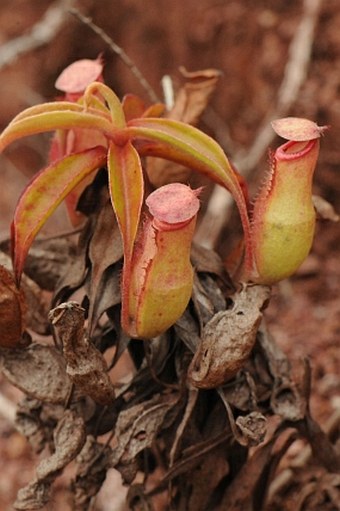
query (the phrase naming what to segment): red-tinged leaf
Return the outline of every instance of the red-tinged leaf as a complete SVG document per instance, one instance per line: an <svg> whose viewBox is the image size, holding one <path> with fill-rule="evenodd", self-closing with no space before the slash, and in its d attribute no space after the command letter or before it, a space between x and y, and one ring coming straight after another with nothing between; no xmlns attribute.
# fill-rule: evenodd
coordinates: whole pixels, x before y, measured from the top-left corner
<svg viewBox="0 0 340 511"><path fill-rule="evenodd" d="M151 105L147 107L142 99L137 96L133 94L128 94L124 96L122 102L122 106L124 111L126 122L130 121L137 118L148 117L160 117L164 113L165 109L165 105L161 103L156 103Z"/></svg>
<svg viewBox="0 0 340 511"><path fill-rule="evenodd" d="M68 156L61 160L54 162L35 176L28 185L21 196L16 208L12 225L13 264L17 280L19 281L27 254L32 242L40 229L59 204L78 183L92 172L104 165L106 161L106 149L102 147L96 147L81 153Z"/></svg>
<svg viewBox="0 0 340 511"><path fill-rule="evenodd" d="M124 253L127 260L131 258L133 246L136 236L139 223L141 209L143 201L144 189L144 184L141 163L137 152L129 141L124 146L120 146L110 143L108 157L109 184L111 200L117 217L123 240L124 246Z"/></svg>
<svg viewBox="0 0 340 511"><path fill-rule="evenodd" d="M90 113L82 111L60 110L38 113L30 117L27 117L11 122L8 126L2 133L0 137L0 153L12 142L20 138L44 132L53 131L59 129L69 129L76 128L80 129L84 128L94 130L100 130L106 137L111 137L114 129L111 123L102 115Z"/></svg>
<svg viewBox="0 0 340 511"><path fill-rule="evenodd" d="M35 105L24 110L15 116L11 122L11 124L16 122L25 118L31 117L38 114L51 112L64 111L84 112L84 107L81 98L79 102L61 101L49 102L37 105ZM110 114L108 110L98 99L94 98L90 106L87 106L86 111L88 113L97 114L102 116L110 120Z"/></svg>
<svg viewBox="0 0 340 511"><path fill-rule="evenodd" d="M129 306L129 293L131 274L131 265L134 243L136 238L140 217L144 193L144 184L141 163L137 152L129 141L124 146L117 146L111 142L109 149L108 158L109 186L111 199L117 218L123 240L124 258L124 263L122 279L122 323L126 324L128 320Z"/></svg>
<svg viewBox="0 0 340 511"><path fill-rule="evenodd" d="M143 118L159 117L160 117L164 114L165 110L165 105L162 103L155 103L148 107L144 112L142 116Z"/></svg>
<svg viewBox="0 0 340 511"><path fill-rule="evenodd" d="M252 255L249 220L246 199L241 185L243 181L230 164L221 147L210 137L196 128L181 122L167 119L145 118L130 121L127 128L121 134L117 132L117 137L128 135L136 144L139 154L143 155L160 157L186 166L204 174L230 191L238 207L244 231L246 250L246 266L250 268L252 264Z"/></svg>
<svg viewBox="0 0 340 511"><path fill-rule="evenodd" d="M122 102L122 106L124 111L125 117L127 122L131 120L136 118L141 117L146 109L146 105L142 99L136 95L132 94L126 94L123 98Z"/></svg>
<svg viewBox="0 0 340 511"><path fill-rule="evenodd" d="M104 99L108 106L111 115L111 119L113 126L119 128L123 128L126 124L124 113L121 103L119 99L113 91L107 86L103 83L99 82L94 82L89 85L85 91L84 95L84 99L85 105L88 100L90 105L93 97L99 94Z"/></svg>

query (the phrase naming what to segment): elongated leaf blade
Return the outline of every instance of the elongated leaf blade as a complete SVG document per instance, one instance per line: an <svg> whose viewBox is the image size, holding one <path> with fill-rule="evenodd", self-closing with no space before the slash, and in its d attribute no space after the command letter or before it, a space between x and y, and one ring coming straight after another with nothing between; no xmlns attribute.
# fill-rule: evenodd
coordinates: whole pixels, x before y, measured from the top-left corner
<svg viewBox="0 0 340 511"><path fill-rule="evenodd" d="M12 224L13 265L17 280L19 281L28 251L35 237L43 225L57 207L73 188L84 178L105 164L106 160L106 149L99 146L80 153L71 155L54 162L35 176L25 189L18 202Z"/></svg>
<svg viewBox="0 0 340 511"><path fill-rule="evenodd" d="M110 120L110 114L107 108L96 98L92 98L91 105L87 106L86 111L82 99L78 102L64 101L60 101L48 102L32 106L24 110L16 115L10 123L14 123L25 118L31 117L38 114L52 112L63 111L86 112L105 117Z"/></svg>
<svg viewBox="0 0 340 511"><path fill-rule="evenodd" d="M99 82L94 82L89 85L85 91L84 95L84 99L85 105L88 100L91 104L92 99L95 95L99 93L104 99L108 106L111 116L111 120L113 124L116 128L123 128L126 123L123 108L121 103L119 99L115 93L108 86L103 83Z"/></svg>
<svg viewBox="0 0 340 511"><path fill-rule="evenodd" d="M130 136L136 139L139 143L138 148L139 153L152 156L154 155L196 168L224 186L228 185L230 189L238 188L238 181L237 174L232 168L221 147L210 137L196 128L185 123L168 119L150 118L140 118L129 121L127 130Z"/></svg>
<svg viewBox="0 0 340 511"><path fill-rule="evenodd" d="M249 220L245 195L242 189L243 180L230 164L221 147L210 137L196 128L181 122L168 119L148 118L140 118L128 122L128 128L124 131L136 144L139 154L159 157L179 163L204 174L231 192L238 207L244 231L246 251L246 265L252 265L252 253Z"/></svg>
<svg viewBox="0 0 340 511"><path fill-rule="evenodd" d="M23 137L45 132L61 129L83 128L87 129L98 130L107 136L112 135L113 127L109 120L100 115L95 114L82 111L64 110L56 110L36 114L28 117L21 118L15 121L12 121L2 133L0 137L0 153L12 142Z"/></svg>
<svg viewBox="0 0 340 511"><path fill-rule="evenodd" d="M124 254L127 259L131 258L133 246L136 236L139 223L141 209L143 201L144 189L144 184L141 163L137 152L130 142L121 147L111 143L109 148L108 159L109 183L111 200L116 214L122 235L124 246Z"/></svg>
<svg viewBox="0 0 340 511"><path fill-rule="evenodd" d="M124 258L124 263L122 279L122 324L126 324L129 308L129 293L131 274L131 264L134 244L136 237L139 224L144 192L144 184L141 163L137 151L129 141L124 146L118 146L112 143L109 148L108 159L109 184L111 200L115 211L123 240Z"/></svg>

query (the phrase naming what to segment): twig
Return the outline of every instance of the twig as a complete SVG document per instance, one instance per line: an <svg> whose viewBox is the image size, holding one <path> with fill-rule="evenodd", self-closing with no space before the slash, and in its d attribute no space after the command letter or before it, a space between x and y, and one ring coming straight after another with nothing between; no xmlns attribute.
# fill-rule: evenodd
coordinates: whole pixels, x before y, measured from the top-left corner
<svg viewBox="0 0 340 511"><path fill-rule="evenodd" d="M42 18L31 28L30 32L9 41L1 46L0 53L0 70L14 61L22 54L33 50L50 42L56 35L65 19L65 16L72 0L62 0L51 5L46 11Z"/></svg>
<svg viewBox="0 0 340 511"><path fill-rule="evenodd" d="M149 97L152 102L158 102L160 101L157 95L153 89L140 70L121 47L115 43L111 37L106 34L106 32L93 22L91 18L84 15L76 8L72 8L68 11L80 20L80 21L86 25L104 41L112 51L114 53L119 56L124 63L130 70L133 75L134 75L145 90Z"/></svg>
<svg viewBox="0 0 340 511"><path fill-rule="evenodd" d="M14 424L16 413L16 406L7 398L4 395L0 393L0 415L5 419L11 424Z"/></svg>
<svg viewBox="0 0 340 511"><path fill-rule="evenodd" d="M302 19L289 48L289 57L286 65L282 82L278 92L276 108L269 113L264 120L253 143L249 149L238 151L233 157L233 162L245 178L250 172L258 163L275 136L270 124L273 119L283 117L287 114L297 98L300 89L306 77L310 60L314 38L314 34L318 19L321 6L321 0L304 0L304 7ZM225 224L229 217L233 202L227 191L216 185L211 196L205 215L196 233L196 242L208 248L214 248Z"/></svg>

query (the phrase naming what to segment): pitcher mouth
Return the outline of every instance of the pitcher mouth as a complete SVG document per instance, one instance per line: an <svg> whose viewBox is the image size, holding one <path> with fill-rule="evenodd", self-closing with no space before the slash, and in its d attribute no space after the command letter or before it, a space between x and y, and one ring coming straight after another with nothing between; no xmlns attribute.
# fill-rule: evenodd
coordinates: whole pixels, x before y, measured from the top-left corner
<svg viewBox="0 0 340 511"><path fill-rule="evenodd" d="M307 155L314 148L317 143L318 145L318 139L312 139L314 140L300 142L294 141L289 141L277 149L276 156L276 160L288 161L303 157Z"/></svg>

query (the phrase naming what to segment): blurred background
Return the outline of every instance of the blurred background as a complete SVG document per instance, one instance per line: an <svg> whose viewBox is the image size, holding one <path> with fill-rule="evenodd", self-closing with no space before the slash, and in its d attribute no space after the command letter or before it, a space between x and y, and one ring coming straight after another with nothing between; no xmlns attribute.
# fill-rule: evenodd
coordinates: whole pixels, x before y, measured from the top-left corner
<svg viewBox="0 0 340 511"><path fill-rule="evenodd" d="M22 109L59 96L53 84L61 71L76 59L103 57L105 80L121 98L126 92L136 93L149 103L149 95L122 59L89 27L68 11L72 7L89 17L123 49L142 73L158 97L163 98L162 77L169 74L175 91L183 81L179 67L192 71L214 68L223 73L199 127L215 137L249 182L251 191L255 191L267 167L267 146L276 147L279 142L268 128L270 119L289 115L305 117L331 127L322 140L320 159L316 173L314 191L340 209L340 0L160 0L2 0L0 6L0 130ZM291 354L293 360L306 356L311 357L314 377L312 411L324 424L340 405L339 349L340 319L339 291L340 271L340 244L339 223L320 221L312 254L295 277L277 287L267 315L270 329L285 351ZM0 158L0 237L7 237L10 222L18 196L30 177L45 164L48 147L49 135L24 140L10 146ZM24 440L16 434L12 424L11 411L0 413L0 466L7 466L0 479L0 509L8 510L18 488L32 476L32 456ZM238 226L233 214L217 240L217 248L224 251ZM63 207L46 228L48 234L69 228ZM1 380L0 393L12 402L18 399L18 393Z"/></svg>

